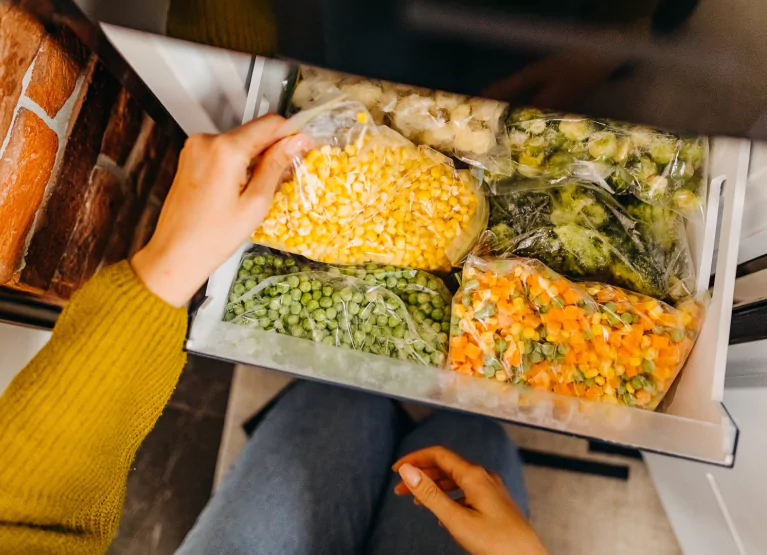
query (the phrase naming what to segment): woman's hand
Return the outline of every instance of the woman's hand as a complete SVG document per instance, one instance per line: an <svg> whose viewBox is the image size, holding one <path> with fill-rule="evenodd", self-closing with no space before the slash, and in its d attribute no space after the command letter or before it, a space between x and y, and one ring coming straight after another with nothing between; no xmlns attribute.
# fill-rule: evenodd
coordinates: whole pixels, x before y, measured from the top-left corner
<svg viewBox="0 0 767 555"><path fill-rule="evenodd" d="M186 303L217 267L230 257L260 224L267 213L280 178L293 156L307 146L309 140L301 134L286 138L284 118L269 114L222 135L194 135L188 139L181 153L177 173L161 213L154 235L147 245L134 256L131 263L136 274L151 291L172 305L180 306Z"/></svg>
<svg viewBox="0 0 767 555"><path fill-rule="evenodd" d="M472 554L541 555L548 553L534 531L508 493L500 477L466 461L458 455L442 447L436 446L411 453L395 463L392 469L399 473L403 481L394 488L397 495L412 494L417 502L429 509L462 547ZM464 497L454 501L446 494L455 490L462 490Z"/></svg>

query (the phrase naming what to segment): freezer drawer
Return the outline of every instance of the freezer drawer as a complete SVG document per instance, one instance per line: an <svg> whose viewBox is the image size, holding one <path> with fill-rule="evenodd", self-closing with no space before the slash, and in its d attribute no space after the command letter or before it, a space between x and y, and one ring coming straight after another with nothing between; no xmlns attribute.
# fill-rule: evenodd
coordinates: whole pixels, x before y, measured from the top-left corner
<svg viewBox="0 0 767 555"><path fill-rule="evenodd" d="M733 465L738 435L737 427L723 406L722 399L737 256L750 149L749 141L716 137L712 142L708 207L703 224L688 228L688 238L698 270L698 291L706 291L713 269L717 275L702 332L683 372L656 412L603 404L462 375L443 370L229 324L222 321L229 290L246 244L211 277L206 292L207 298L194 316L186 349L197 354L276 370L302 377L445 408L485 415L493 418L665 454L727 466ZM285 90L292 68L277 62L257 60L244 120L285 104L280 91ZM714 250L718 252L714 268Z"/></svg>

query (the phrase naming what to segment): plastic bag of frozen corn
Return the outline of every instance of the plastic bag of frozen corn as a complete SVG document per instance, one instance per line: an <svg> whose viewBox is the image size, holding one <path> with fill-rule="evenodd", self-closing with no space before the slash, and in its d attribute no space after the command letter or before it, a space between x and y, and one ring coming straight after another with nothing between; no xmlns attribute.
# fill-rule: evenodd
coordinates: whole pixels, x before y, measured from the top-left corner
<svg viewBox="0 0 767 555"><path fill-rule="evenodd" d="M336 267L308 261L261 247L255 247L244 254L230 293L223 319L228 322L260 330L277 332L328 344L435 366L443 365L447 353L451 295L441 280L422 271L376 265Z"/></svg>
<svg viewBox="0 0 767 555"><path fill-rule="evenodd" d="M703 305L688 300L674 308L660 301L615 287L597 283L572 283L538 261L526 258L484 259L470 255L463 273L463 284L453 299L449 363L454 371L600 401L652 410L656 408L683 366L696 340L703 315Z"/></svg>
<svg viewBox="0 0 767 555"><path fill-rule="evenodd" d="M486 225L488 212L486 201L470 172L456 170L447 157L427 147L418 147L388 127L373 125L370 115L362 104L340 96L297 114L288 121L314 140L313 148L295 159L293 171L277 192L265 221L253 234L251 241L327 263L358 264L372 262L432 271L447 271L462 260Z"/></svg>

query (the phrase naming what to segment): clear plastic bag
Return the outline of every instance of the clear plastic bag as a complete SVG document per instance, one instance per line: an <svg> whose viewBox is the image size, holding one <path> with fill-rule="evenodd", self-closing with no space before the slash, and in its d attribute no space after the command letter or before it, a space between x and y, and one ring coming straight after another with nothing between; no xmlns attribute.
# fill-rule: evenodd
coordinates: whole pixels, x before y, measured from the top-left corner
<svg viewBox="0 0 767 555"><path fill-rule="evenodd" d="M447 349L451 295L440 279L422 271L376 265L338 267L304 260L299 257L273 252L263 247L255 247L244 255L230 293L223 320L236 324L306 338L331 344L436 366L443 364Z"/></svg>
<svg viewBox="0 0 767 555"><path fill-rule="evenodd" d="M655 410L683 366L696 340L703 316L703 305L690 299L674 308L658 300L599 283L573 284L536 260L521 258L506 259L480 258L470 255L463 273L463 284L453 299L449 364L454 371L600 401Z"/></svg>
<svg viewBox="0 0 767 555"><path fill-rule="evenodd" d="M528 108L509 112L504 130L499 137L498 146L486 156L465 160L488 171L484 178L491 188L511 177L538 178L554 182L573 177L597 184L609 192L618 195L632 194L644 202L671 209L687 218L702 218L706 198L707 182L708 140L704 137L683 137L634 125L575 116L547 113Z"/></svg>
<svg viewBox="0 0 767 555"><path fill-rule="evenodd" d="M252 242L299 254L314 260L336 264L354 264L371 262L436 271L447 271L466 255L487 223L487 203L476 181L468 171L458 172L447 157L427 147L418 147L387 127L371 125L368 113L360 103L337 96L296 115L287 123L297 126L315 141L314 149L294 159L294 171L278 190L265 220L252 236Z"/></svg>
<svg viewBox="0 0 767 555"><path fill-rule="evenodd" d="M297 111L308 107L327 94L335 92L342 92L365 105L377 124L387 125L418 145L426 145L449 155L469 159L488 155L497 144L497 137L509 104L493 100L466 96L377 80L371 80L309 66L302 66L298 83L291 98L292 110Z"/></svg>
<svg viewBox="0 0 767 555"><path fill-rule="evenodd" d="M573 180L564 181L558 184L529 181L518 184L510 190L489 198L490 211L488 243L494 255L512 254L539 259L552 269L574 279L605 282L656 298L676 301L691 295L694 289L694 268L682 217L668 209L647 204L634 198L626 199L626 205L619 204L613 197L598 186Z"/></svg>

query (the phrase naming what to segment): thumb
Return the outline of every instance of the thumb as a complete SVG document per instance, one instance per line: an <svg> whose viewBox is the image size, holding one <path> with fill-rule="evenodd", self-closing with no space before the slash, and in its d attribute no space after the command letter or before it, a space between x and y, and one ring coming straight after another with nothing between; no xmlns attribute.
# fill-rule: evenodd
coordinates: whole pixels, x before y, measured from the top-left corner
<svg viewBox="0 0 767 555"><path fill-rule="evenodd" d="M459 525L463 518L465 509L449 497L439 488L435 482L419 469L405 462L398 471L404 483L416 499L433 513L451 533L454 533L454 528Z"/></svg>
<svg viewBox="0 0 767 555"><path fill-rule="evenodd" d="M257 164L243 194L249 205L256 207L268 208L275 190L284 171L290 165L292 158L309 145L309 138L301 134L284 138L276 142L264 152Z"/></svg>

